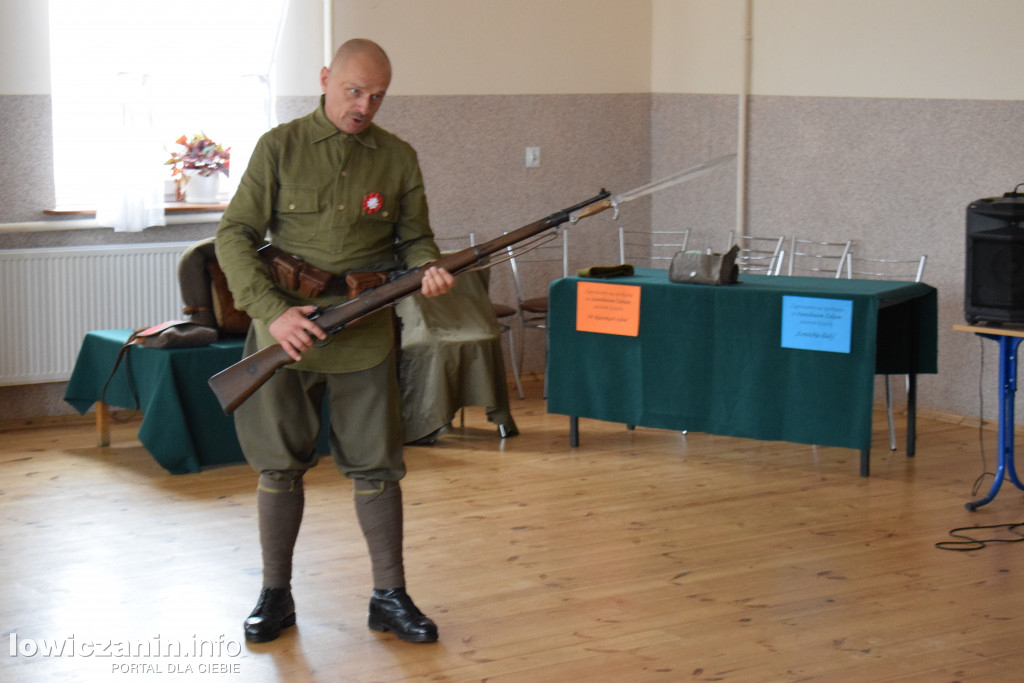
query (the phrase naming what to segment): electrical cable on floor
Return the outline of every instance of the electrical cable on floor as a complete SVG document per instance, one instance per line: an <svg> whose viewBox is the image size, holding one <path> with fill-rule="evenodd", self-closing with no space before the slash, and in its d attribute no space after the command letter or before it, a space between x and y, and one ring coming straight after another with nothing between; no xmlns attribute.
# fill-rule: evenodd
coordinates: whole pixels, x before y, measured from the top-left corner
<svg viewBox="0 0 1024 683"><path fill-rule="evenodd" d="M939 549L965 552L982 549L991 543L1016 543L1024 541L1024 530L1017 530L1024 526L1023 522L1013 524L1001 524L984 526L964 527L954 529L949 532L950 536L965 540L936 542L935 547ZM958 532L989 530L996 530L1005 529L1008 533L1015 534L1018 538L1002 539L994 538L978 539Z"/></svg>

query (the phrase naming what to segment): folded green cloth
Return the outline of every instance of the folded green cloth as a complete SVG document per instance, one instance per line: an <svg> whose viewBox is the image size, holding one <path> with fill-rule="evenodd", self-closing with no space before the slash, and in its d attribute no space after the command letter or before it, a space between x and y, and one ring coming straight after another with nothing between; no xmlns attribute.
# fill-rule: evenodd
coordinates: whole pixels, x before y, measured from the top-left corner
<svg viewBox="0 0 1024 683"><path fill-rule="evenodd" d="M622 264L613 266L593 266L581 269L576 272L579 277L594 278L605 278L631 276L634 274L633 266L629 264Z"/></svg>

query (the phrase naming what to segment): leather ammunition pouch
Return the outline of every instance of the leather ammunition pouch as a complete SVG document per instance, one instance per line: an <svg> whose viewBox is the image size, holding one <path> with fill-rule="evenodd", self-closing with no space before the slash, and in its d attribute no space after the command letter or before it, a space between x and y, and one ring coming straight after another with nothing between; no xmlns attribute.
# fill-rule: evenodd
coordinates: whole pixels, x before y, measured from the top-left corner
<svg viewBox="0 0 1024 683"><path fill-rule="evenodd" d="M308 299L326 294L331 295L340 295L346 292L345 284L327 271L313 266L293 255L289 254L270 244L266 244L257 251L265 265L272 280L287 289L297 292Z"/></svg>
<svg viewBox="0 0 1024 683"><path fill-rule="evenodd" d="M353 297L357 296L362 292L382 285L388 282L389 276L387 271L363 271L359 272L351 272L345 275L345 280L350 296Z"/></svg>
<svg viewBox="0 0 1024 683"><path fill-rule="evenodd" d="M389 273L397 267L398 263L377 264L387 269L349 272L342 278L307 263L294 255L289 254L270 244L266 244L257 251L264 262L270 276L276 283L305 297L312 298L323 295L341 296L347 294L351 299L365 291L389 282Z"/></svg>

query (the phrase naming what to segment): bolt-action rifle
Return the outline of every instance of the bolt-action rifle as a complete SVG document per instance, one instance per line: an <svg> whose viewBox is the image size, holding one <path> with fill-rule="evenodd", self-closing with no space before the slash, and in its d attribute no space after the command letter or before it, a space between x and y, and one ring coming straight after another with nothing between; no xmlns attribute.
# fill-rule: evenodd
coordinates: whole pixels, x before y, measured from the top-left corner
<svg viewBox="0 0 1024 683"><path fill-rule="evenodd" d="M351 323L395 303L421 289L423 271L430 267L442 268L455 275L479 266L494 254L505 251L513 245L535 238L542 239L544 234L569 221L574 222L612 207L617 215L620 204L705 173L731 159L735 155L728 155L621 194L613 196L606 190L589 199L489 241L449 254L421 267L396 273L389 282L368 290L347 301L315 311L308 316L329 335L335 334ZM225 413L230 414L280 369L294 361L279 344L274 344L251 355L211 377L209 384Z"/></svg>

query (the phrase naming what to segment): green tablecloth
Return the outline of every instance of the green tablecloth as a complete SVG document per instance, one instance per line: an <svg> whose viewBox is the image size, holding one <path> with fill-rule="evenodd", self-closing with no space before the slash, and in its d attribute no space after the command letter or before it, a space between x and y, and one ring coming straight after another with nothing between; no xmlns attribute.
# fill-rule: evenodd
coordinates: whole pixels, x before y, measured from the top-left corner
<svg viewBox="0 0 1024 683"><path fill-rule="evenodd" d="M555 281L550 288L548 359L548 411L554 413L651 427L739 436L870 450L874 373L937 373L937 291L927 284L883 281L744 275L740 284L718 287L670 283L664 270L638 269L635 276L601 281L641 287L639 333L637 337L576 331L577 276ZM850 353L803 350L781 347L782 306L784 295L853 301Z"/></svg>
<svg viewBox="0 0 1024 683"><path fill-rule="evenodd" d="M243 456L236 436L233 418L224 414L206 381L209 377L241 359L242 339L218 341L208 347L177 349L155 349L133 346L111 380L105 398L108 405L126 408L137 406L144 415L137 435L143 445L163 467L173 474L198 472L202 467L243 461ZM103 330L90 332L85 337L65 394L65 400L83 415L98 399L121 347L132 330Z"/></svg>

